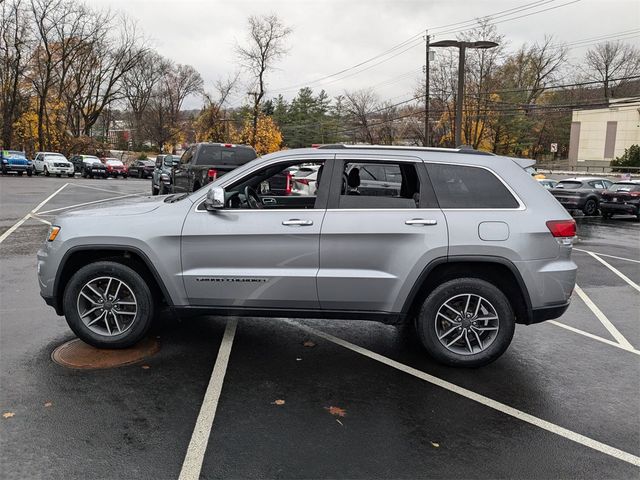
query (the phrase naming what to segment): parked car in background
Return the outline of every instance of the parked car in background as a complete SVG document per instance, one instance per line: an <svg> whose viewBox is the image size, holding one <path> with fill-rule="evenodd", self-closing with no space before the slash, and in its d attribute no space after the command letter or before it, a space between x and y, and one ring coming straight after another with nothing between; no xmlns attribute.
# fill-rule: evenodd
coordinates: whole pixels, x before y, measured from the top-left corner
<svg viewBox="0 0 640 480"><path fill-rule="evenodd" d="M199 143L191 146L183 153L178 164L174 166L172 174L172 192L192 192L238 167L257 157L255 150L251 146L242 145L215 143Z"/></svg>
<svg viewBox="0 0 640 480"><path fill-rule="evenodd" d="M600 205L601 213L603 218L608 218L618 214L628 214L635 215L638 220L640 220L640 180L631 180L627 181L620 181L615 183L608 187L606 191L602 192Z"/></svg>
<svg viewBox="0 0 640 480"><path fill-rule="evenodd" d="M128 177L128 169L123 162L115 158L108 157L104 159L104 163L106 167L107 176L111 176L115 178L121 175L123 179Z"/></svg>
<svg viewBox="0 0 640 480"><path fill-rule="evenodd" d="M34 166L34 173L37 174L42 173L46 176L53 174L59 177L66 175L69 177L73 177L75 172L75 167L63 154L55 152L37 152L33 162Z"/></svg>
<svg viewBox="0 0 640 480"><path fill-rule="evenodd" d="M27 159L25 152L14 150L2 150L0 153L0 166L2 174L5 175L11 172L16 172L20 177L24 172L30 177L34 172L33 162Z"/></svg>
<svg viewBox="0 0 640 480"><path fill-rule="evenodd" d="M84 155L83 157L82 170L82 174L81 172L83 178L92 178L96 177L107 178L107 167L99 158L94 156Z"/></svg>
<svg viewBox="0 0 640 480"><path fill-rule="evenodd" d="M551 189L556 187L555 186L559 183L555 180L554 180L543 178L538 178L537 180L540 185L547 189Z"/></svg>
<svg viewBox="0 0 640 480"><path fill-rule="evenodd" d="M94 159L99 161L99 158L97 156L89 155L73 155L69 160L74 166L74 172L82 174L84 169L84 163L86 159Z"/></svg>
<svg viewBox="0 0 640 480"><path fill-rule="evenodd" d="M165 154L161 154L156 156L155 167L152 176L152 195L164 195L171 192L172 180L172 171L174 164L174 159L179 162L179 157Z"/></svg>
<svg viewBox="0 0 640 480"><path fill-rule="evenodd" d="M152 176L155 168L155 162L152 160L148 160L136 160L131 167L129 167L129 176L135 176L142 179Z"/></svg>
<svg viewBox="0 0 640 480"><path fill-rule="evenodd" d="M597 215L601 200L601 194L614 183L610 179L595 177L577 177L560 180L555 187L550 190L554 197L568 210L580 210L587 216Z"/></svg>
<svg viewBox="0 0 640 480"><path fill-rule="evenodd" d="M292 191L294 194L305 195L316 195L317 187L317 180L319 169L314 167L310 167L304 166L293 173L293 186Z"/></svg>

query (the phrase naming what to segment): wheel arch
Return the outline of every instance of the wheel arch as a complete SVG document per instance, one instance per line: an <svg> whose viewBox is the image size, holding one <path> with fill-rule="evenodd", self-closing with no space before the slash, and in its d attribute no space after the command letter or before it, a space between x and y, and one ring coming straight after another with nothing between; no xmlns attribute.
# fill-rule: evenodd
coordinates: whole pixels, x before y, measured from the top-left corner
<svg viewBox="0 0 640 480"><path fill-rule="evenodd" d="M65 254L58 269L54 283L53 295L56 300L56 310L59 315L64 315L62 298L67 285L74 273L83 266L100 261L113 261L133 268L147 282L157 301L164 301L167 305L172 306L173 302L161 277L146 254L136 247L111 245L107 246L82 246L71 249Z"/></svg>
<svg viewBox="0 0 640 480"><path fill-rule="evenodd" d="M485 280L495 285L507 296L516 316L516 323L528 324L532 323L533 313L529 293L522 277L513 263L506 259L500 257L484 256L452 256L435 259L425 267L412 288L403 305L402 313L408 317L413 318L428 295L439 285L449 280L464 277L471 277Z"/></svg>

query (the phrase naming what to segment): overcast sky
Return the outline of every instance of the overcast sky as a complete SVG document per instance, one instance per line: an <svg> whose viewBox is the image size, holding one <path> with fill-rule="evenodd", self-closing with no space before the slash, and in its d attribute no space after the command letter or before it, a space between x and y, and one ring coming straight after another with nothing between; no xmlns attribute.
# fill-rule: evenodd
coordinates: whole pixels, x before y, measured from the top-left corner
<svg viewBox="0 0 640 480"><path fill-rule="evenodd" d="M124 12L137 21L141 29L160 54L177 62L193 65L202 75L207 89L212 91L215 79L231 74L238 69L233 45L246 41L246 20L249 15L275 13L294 30L289 40L289 53L268 76L268 98L281 93L289 98L296 94L298 84L308 84L317 92L323 87L331 97L346 90L373 87L381 99L403 100L413 95L424 60L424 43L409 44L393 53L404 52L385 62L371 66L388 57L382 57L359 68L372 67L359 74L352 70L339 77L313 83L317 79L337 72L373 57L429 28L436 34L445 30L436 28L531 4L534 0L231 0L222 1L168 0L90 0L90 5ZM509 14L495 20L499 33L504 34L510 49L543 40L545 35L553 35L557 42L572 42L628 32L625 37L617 37L640 46L640 2L636 0L547 0L528 10ZM573 47L570 52L573 61L578 61L590 45ZM234 106L243 103L247 87L242 87L232 99ZM183 108L200 107L201 101L196 98L190 98ZM442 33L435 38L441 40L456 35ZM529 15L519 19L507 20L511 17ZM545 9L549 10L535 14L527 15Z"/></svg>

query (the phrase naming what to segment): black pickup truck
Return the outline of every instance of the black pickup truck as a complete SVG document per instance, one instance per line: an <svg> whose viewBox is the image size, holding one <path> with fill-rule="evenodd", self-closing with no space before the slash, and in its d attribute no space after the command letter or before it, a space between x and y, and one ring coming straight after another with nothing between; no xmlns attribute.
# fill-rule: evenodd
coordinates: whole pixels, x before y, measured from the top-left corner
<svg viewBox="0 0 640 480"><path fill-rule="evenodd" d="M174 166L172 174L173 180L173 193L192 192L232 170L256 158L257 154L252 147L244 145L213 143L197 143L188 148L181 157L179 163Z"/></svg>

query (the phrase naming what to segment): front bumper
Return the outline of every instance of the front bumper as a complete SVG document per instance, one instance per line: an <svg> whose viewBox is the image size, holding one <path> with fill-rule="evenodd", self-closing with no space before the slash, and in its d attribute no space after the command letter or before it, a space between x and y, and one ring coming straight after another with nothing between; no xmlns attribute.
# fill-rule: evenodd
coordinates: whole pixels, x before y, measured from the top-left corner
<svg viewBox="0 0 640 480"><path fill-rule="evenodd" d="M71 174L75 173L75 169L73 166L69 167L59 167L51 166L47 165L47 170L52 174Z"/></svg>
<svg viewBox="0 0 640 480"><path fill-rule="evenodd" d="M609 213L613 214L617 213L622 214L638 214L640 209L639 204L618 202L603 202L600 204L600 208L603 213Z"/></svg>
<svg viewBox="0 0 640 480"><path fill-rule="evenodd" d="M33 166L29 165L20 165L8 163L2 165L3 169L8 172L24 172L33 171Z"/></svg>

